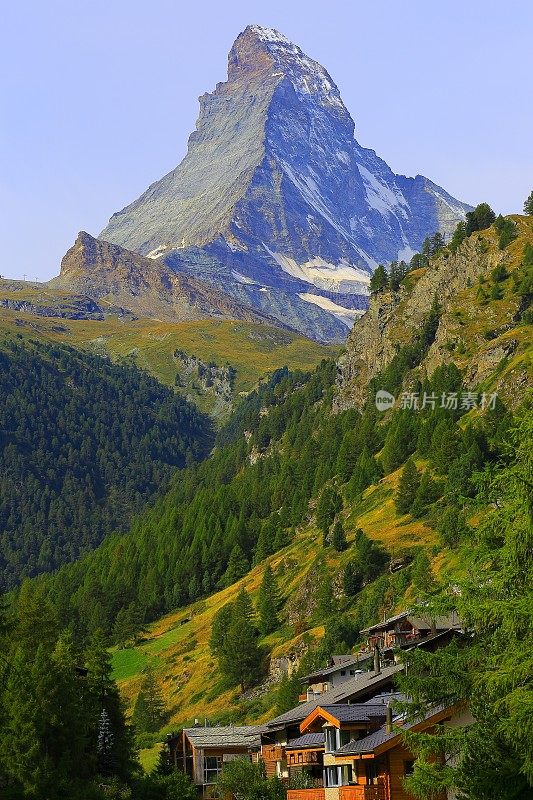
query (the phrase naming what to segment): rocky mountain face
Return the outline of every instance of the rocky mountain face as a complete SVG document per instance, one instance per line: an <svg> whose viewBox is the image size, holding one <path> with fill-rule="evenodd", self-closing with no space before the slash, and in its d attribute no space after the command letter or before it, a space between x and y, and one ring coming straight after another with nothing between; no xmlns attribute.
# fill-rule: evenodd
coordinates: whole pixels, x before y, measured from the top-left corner
<svg viewBox="0 0 533 800"><path fill-rule="evenodd" d="M430 261L428 268L410 272L398 291L383 290L371 296L368 312L355 324L348 338L345 352L339 360L336 398L334 402L337 410L363 406L366 399L369 381L388 366L401 347L414 342L435 298L439 302L441 311L435 339L412 379L424 374L431 375L438 365L453 362L463 370L465 387L472 391L488 380L491 389L501 394L512 408L522 399L524 390L533 382L528 354L531 344L531 327L519 324L523 300L513 289L513 272L520 269L525 242L533 242L533 223L530 218L516 218L518 236L512 245L503 250L499 248L495 229L489 229L466 239L455 253L445 249ZM494 285L493 272L498 267L504 267L509 277L502 284L500 299L487 301L487 294Z"/></svg>
<svg viewBox="0 0 533 800"><path fill-rule="evenodd" d="M99 237L153 260L167 276L165 264L174 271L200 277L246 303L317 339L341 340L366 306L369 277L377 264L409 256L420 248L424 237L438 230L447 236L469 208L424 177L409 178L396 174L371 150L362 148L354 138L354 123L327 71L279 32L253 25L238 36L229 54L227 81L218 84L213 92L200 97L200 114L183 162L151 187L138 199L114 216Z"/></svg>
<svg viewBox="0 0 533 800"><path fill-rule="evenodd" d="M266 323L279 325L279 321L244 304L193 276L177 273L162 262L152 260L113 244L95 238L84 232L80 232L74 244L67 252L62 261L60 275L49 283L49 288L74 290L97 301L102 309L109 311L134 314L172 321L185 321L216 317Z"/></svg>

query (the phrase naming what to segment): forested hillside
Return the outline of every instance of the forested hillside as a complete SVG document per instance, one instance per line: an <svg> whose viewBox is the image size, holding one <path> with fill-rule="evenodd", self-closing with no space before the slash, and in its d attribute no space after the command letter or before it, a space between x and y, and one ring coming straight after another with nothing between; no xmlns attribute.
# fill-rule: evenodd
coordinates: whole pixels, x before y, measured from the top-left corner
<svg viewBox="0 0 533 800"><path fill-rule="evenodd" d="M501 242L491 229L485 236L486 269L475 282L449 297L432 297L406 342L394 341L390 357L369 379L350 374L355 407L338 408L339 370L334 361L324 360L313 373L278 370L242 401L219 433L211 457L174 474L165 493L133 520L127 532L109 535L97 549L55 573L26 582L13 598L16 621L26 607L44 609L58 631L68 627L76 654L91 640L113 647L114 672L137 729L137 745L145 748L160 741L165 732L205 714L217 722L255 722L297 703L299 673L280 682L275 658L288 655L303 670L321 663L334 652L345 652L361 641L361 629L383 615L420 600L447 603L459 585L469 599L473 587L485 597L480 611L463 604L480 636L472 657L479 659L494 633L490 620L502 618L516 643L529 629L522 597L514 594L509 607L491 608L482 570L494 572L494 590L503 601L510 584L497 571L519 569L529 548L526 518L532 507L521 502L517 539L513 541L512 498L502 484L508 475L531 487L531 459L516 441L531 434L531 248L528 235ZM489 696L493 663L487 657L479 702L502 714L497 743L509 764L515 751L506 724L517 731L527 678L505 706ZM513 351L493 349L480 371L479 349L439 347L459 309L463 323L488 345L517 340ZM439 270L443 252L435 252L424 267L406 271L399 280L401 314L421 276L420 270ZM3 734L8 743L17 737L9 726L36 725L30 711L14 714L21 687L2 697L10 715ZM399 400L392 409L377 410L376 391L390 390ZM474 686L477 676L471 657L464 658L464 684ZM492 260L496 248L506 256L505 273ZM515 683L498 675L502 695ZM486 291L500 295L487 313ZM493 635L505 664L506 643ZM8 652L15 652L14 640L8 638ZM524 742L526 723L518 732Z"/></svg>
<svg viewBox="0 0 533 800"><path fill-rule="evenodd" d="M165 488L174 470L205 456L212 440L209 420L193 406L142 371L130 365L115 365L97 356L81 353L65 346L15 340L5 343L0 354L0 531L0 586L8 589L25 576L49 571L90 551L112 530L126 530L132 517L155 492Z"/></svg>
<svg viewBox="0 0 533 800"><path fill-rule="evenodd" d="M448 349L440 364L434 357L430 373L427 360L454 295L443 308L436 297L408 343L396 346L393 356L367 386L364 406L334 414L332 402L337 372L334 362L324 362L313 375L278 373L243 401L219 436L217 450L209 461L187 471L160 502L135 522L127 538L114 537L93 554L61 572L47 588L67 621L74 614L84 628L107 627L122 607L130 607L133 618L147 620L237 581L255 564L291 542L297 527L313 519L324 534L325 547L331 544L333 522L363 494L365 488L401 467L412 455L403 483L407 497L399 501L399 511L427 521L440 532L443 544L455 547L468 533L469 504L476 492L475 473L502 458L502 441L512 416L500 398L487 393L491 375L501 376L509 361L504 350L476 391L463 380L472 372L463 358L462 370L455 365ZM480 269L479 283L458 295L479 327L480 337L491 343L493 318L486 313L484 291L488 280L498 287L508 322L502 336L508 337L511 330L521 344L517 352L523 390L527 388L529 363L527 306L530 244L515 235L511 242L516 252L504 276L494 272L490 251L486 248L486 278ZM375 408L374 397L379 388L434 398L423 406L404 403L384 415ZM402 278L407 295L417 285L410 272ZM439 270L442 245L429 263ZM511 398L514 409L524 396ZM450 394L457 402L442 402Z"/></svg>

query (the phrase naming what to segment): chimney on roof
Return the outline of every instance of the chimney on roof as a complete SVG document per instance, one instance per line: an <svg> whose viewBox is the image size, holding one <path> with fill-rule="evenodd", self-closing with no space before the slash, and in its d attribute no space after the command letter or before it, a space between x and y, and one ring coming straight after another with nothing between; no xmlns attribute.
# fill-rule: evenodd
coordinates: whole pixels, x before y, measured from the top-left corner
<svg viewBox="0 0 533 800"><path fill-rule="evenodd" d="M389 701L386 708L386 713L385 730L387 734L392 733L392 727L393 729L392 720L392 706Z"/></svg>
<svg viewBox="0 0 533 800"><path fill-rule="evenodd" d="M374 647L374 674L379 675L381 671L381 663L379 646L377 643Z"/></svg>

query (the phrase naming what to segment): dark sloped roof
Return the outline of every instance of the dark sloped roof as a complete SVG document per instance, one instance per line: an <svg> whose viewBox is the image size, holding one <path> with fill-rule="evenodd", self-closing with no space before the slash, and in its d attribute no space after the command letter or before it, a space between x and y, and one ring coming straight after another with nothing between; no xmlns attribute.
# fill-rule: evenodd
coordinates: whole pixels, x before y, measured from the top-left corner
<svg viewBox="0 0 533 800"><path fill-rule="evenodd" d="M403 665L395 664L389 667L385 667L376 675L373 671L361 674L347 680L338 686L325 692L309 701L303 703L287 712L276 717L268 722L263 729L267 731L283 727L289 724L297 724L307 717L313 710L320 706L337 704L352 698L355 699L366 692L374 686L378 687L392 679L394 675L403 669Z"/></svg>
<svg viewBox="0 0 533 800"><path fill-rule="evenodd" d="M335 752L335 755L353 755L371 752L376 748L388 740L396 737L401 733L401 729L395 728L391 733L387 733L384 727L362 739L350 741L345 745Z"/></svg>
<svg viewBox="0 0 533 800"><path fill-rule="evenodd" d="M211 727L196 727L183 730L191 743L196 747L216 747L220 746L233 747L256 747L260 746L260 728L255 726L243 726L239 727L231 726L215 726Z"/></svg>
<svg viewBox="0 0 533 800"><path fill-rule="evenodd" d="M323 709L340 722L366 722L373 718L386 715L386 707L384 703L370 704L372 703L363 703L361 704L355 703L353 704L338 704L326 706L320 703L319 708Z"/></svg>
<svg viewBox="0 0 533 800"><path fill-rule="evenodd" d="M315 747L319 747L324 744L325 738L324 733L318 732L320 733L314 733L306 734L298 738L289 741L287 744L285 749L299 749Z"/></svg>
<svg viewBox="0 0 533 800"><path fill-rule="evenodd" d="M326 676L343 669L354 665L358 663L359 659L354 656L349 656L343 657L335 656L334 659L338 659L343 658L344 660L333 664L322 669L317 670L302 677L300 681L304 682L316 677Z"/></svg>
<svg viewBox="0 0 533 800"><path fill-rule="evenodd" d="M432 717L447 707L441 704L428 710L424 716L409 722L403 722L401 726L393 727L392 732L387 732L385 726L361 739L351 741L336 751L334 755L354 755L368 753L372 752L386 742L399 736L404 730L408 730L417 724ZM398 715L393 718L393 724L402 721L402 716Z"/></svg>

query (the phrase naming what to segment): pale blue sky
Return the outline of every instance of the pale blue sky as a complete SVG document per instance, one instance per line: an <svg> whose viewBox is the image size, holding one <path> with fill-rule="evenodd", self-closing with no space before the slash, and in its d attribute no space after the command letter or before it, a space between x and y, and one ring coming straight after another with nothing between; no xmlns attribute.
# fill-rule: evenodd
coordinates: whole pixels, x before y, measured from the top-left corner
<svg viewBox="0 0 533 800"><path fill-rule="evenodd" d="M533 5L528 0L501 2L470 0L400 0L388 2L271 0L267 2L172 2L168 0L54 0L2 4L0 58L0 200L1 274L14 277L49 278L58 272L60 259L81 228L97 235L113 212L120 209L180 161L198 112L197 97L225 78L227 53L236 35L250 22L278 28L328 69L355 121L358 142L376 150L395 171L410 175L421 173L436 181L458 198L474 204L485 199L502 213L519 212L533 185L533 105L531 95L533 68Z"/></svg>

